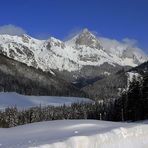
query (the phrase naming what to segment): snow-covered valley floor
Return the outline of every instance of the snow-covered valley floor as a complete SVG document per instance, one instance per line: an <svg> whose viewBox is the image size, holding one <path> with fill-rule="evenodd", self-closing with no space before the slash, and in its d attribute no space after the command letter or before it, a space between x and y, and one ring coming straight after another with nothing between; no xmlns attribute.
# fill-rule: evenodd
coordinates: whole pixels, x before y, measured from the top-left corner
<svg viewBox="0 0 148 148"><path fill-rule="evenodd" d="M93 101L87 98L73 97L66 97L50 96L33 96L21 95L17 93L13 92L1 92L0 95L0 110L2 110L6 108L7 107L12 107L17 106L18 109L26 109L32 107L38 106L40 105L45 106L49 105L56 106L60 106L64 105L68 106L74 103L92 103Z"/></svg>
<svg viewBox="0 0 148 148"><path fill-rule="evenodd" d="M16 127L7 129L0 128L0 147L5 148L148 148L148 123L122 123L91 120L60 120L58 121L52 121L35 123Z"/></svg>

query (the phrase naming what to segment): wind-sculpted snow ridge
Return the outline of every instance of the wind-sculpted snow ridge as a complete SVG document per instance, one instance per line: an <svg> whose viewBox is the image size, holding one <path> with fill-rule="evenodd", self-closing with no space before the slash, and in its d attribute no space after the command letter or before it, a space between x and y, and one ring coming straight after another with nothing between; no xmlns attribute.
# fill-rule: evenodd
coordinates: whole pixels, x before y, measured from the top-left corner
<svg viewBox="0 0 148 148"><path fill-rule="evenodd" d="M88 29L84 29L84 30L71 39L65 42L59 40L51 36L48 40L39 40L31 37L27 35L17 36L4 35L0 35L0 53L5 55L20 62L27 64L29 66L33 66L33 67L42 69L44 71L51 71L51 69L54 69L62 71L64 70L71 71L76 71L80 70L84 66L99 66L105 63L108 63L114 66L117 64L121 66L136 66L146 61L147 57L139 48L133 47L128 46L119 42L109 41L103 38L98 38L92 33Z"/></svg>
<svg viewBox="0 0 148 148"><path fill-rule="evenodd" d="M91 120L60 120L58 121L52 121L36 123L31 124L23 126L20 126L8 129L0 129L0 147L5 148L62 148L148 148L148 127L147 122L143 123L127 123L111 122Z"/></svg>

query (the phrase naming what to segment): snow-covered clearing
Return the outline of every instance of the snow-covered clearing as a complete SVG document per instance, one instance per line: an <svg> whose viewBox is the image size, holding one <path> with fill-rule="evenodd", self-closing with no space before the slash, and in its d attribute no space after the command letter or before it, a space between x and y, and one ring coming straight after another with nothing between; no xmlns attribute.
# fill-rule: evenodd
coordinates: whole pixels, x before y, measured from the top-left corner
<svg viewBox="0 0 148 148"><path fill-rule="evenodd" d="M58 121L52 121L36 123L20 126L8 129L0 129L0 147L5 148L148 148L148 124L144 123L119 123L102 121L90 120L60 120Z"/></svg>
<svg viewBox="0 0 148 148"><path fill-rule="evenodd" d="M18 94L14 92L4 93L1 92L0 95L0 109L2 110L6 108L7 107L12 107L17 106L17 108L21 109L25 109L30 107L39 106L39 105L44 106L50 105L55 106L60 106L65 104L66 105L71 105L73 103L92 103L93 101L89 99L85 98L73 97L63 97L47 96L27 96Z"/></svg>

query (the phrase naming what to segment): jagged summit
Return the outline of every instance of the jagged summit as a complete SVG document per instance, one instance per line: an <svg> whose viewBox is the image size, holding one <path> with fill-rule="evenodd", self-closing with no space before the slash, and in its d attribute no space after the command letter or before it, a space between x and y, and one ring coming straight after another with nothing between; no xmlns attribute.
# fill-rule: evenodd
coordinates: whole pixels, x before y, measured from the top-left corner
<svg viewBox="0 0 148 148"><path fill-rule="evenodd" d="M44 46L48 47L46 48L49 49L53 47L58 47L63 49L65 46L64 42L57 39L53 37L50 37L49 39L44 42Z"/></svg>
<svg viewBox="0 0 148 148"><path fill-rule="evenodd" d="M123 66L136 66L146 61L147 60L147 56L141 52L136 48L129 49L125 46L118 44L118 46L112 46L112 44L105 44L108 42L103 40L101 41L90 31L87 29L83 29L80 33L68 41L64 42L53 37L51 37L47 40L40 40L33 38L30 36L25 34L21 36L0 35L0 53L11 58L28 65L36 68L40 68L45 71L49 71L52 69L56 69L61 71L65 70L70 71L76 71L80 69L84 66L99 66L104 63L107 63L115 66L117 64Z"/></svg>
<svg viewBox="0 0 148 148"><path fill-rule="evenodd" d="M93 33L86 28L84 29L77 34L71 39L67 41L66 42L67 45L74 46L79 49L80 46L83 46L88 47L94 49L102 49L102 47L99 40L97 38Z"/></svg>
<svg viewBox="0 0 148 148"><path fill-rule="evenodd" d="M29 35L27 34L22 34L21 37L31 38L29 39L33 38Z"/></svg>
<svg viewBox="0 0 148 148"><path fill-rule="evenodd" d="M79 34L81 34L82 36L82 34L87 36L94 37L96 36L92 33L93 32L88 29L89 28L84 28Z"/></svg>
<svg viewBox="0 0 148 148"><path fill-rule="evenodd" d="M83 33L88 32L90 32L88 28L84 28L82 31Z"/></svg>
<svg viewBox="0 0 148 148"><path fill-rule="evenodd" d="M100 49L101 46L98 40L95 35L92 34L88 29L84 29L78 36L76 39L75 43L79 45L83 45L93 48Z"/></svg>

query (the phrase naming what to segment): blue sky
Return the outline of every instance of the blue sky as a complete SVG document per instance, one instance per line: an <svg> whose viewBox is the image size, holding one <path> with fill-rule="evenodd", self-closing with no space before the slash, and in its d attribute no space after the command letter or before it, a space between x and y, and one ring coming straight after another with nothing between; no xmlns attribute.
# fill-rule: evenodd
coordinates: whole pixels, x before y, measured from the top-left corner
<svg viewBox="0 0 148 148"><path fill-rule="evenodd" d="M22 28L22 31L26 32L30 35L39 38L46 38L51 35L60 39L64 39L71 34L76 32L83 28L87 28L98 33L98 36L102 36L116 39L121 40L125 38L129 38L137 40L139 42L139 46L143 48L148 52L148 0L0 0L0 30L5 29L4 26L9 24Z"/></svg>

